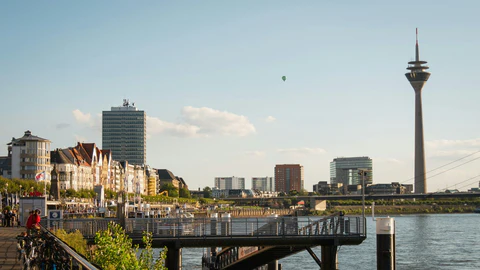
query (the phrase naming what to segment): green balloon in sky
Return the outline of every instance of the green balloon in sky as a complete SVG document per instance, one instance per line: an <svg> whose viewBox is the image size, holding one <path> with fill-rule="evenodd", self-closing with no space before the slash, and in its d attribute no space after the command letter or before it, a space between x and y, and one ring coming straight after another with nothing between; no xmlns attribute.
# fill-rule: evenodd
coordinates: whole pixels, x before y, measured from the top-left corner
<svg viewBox="0 0 480 270"><path fill-rule="evenodd" d="M282 76L282 80L285 81L286 81L286 76Z"/></svg>

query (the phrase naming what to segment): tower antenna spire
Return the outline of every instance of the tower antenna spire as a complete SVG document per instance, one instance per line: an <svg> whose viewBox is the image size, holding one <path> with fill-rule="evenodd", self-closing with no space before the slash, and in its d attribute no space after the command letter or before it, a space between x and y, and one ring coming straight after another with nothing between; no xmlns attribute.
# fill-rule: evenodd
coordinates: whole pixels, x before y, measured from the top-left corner
<svg viewBox="0 0 480 270"><path fill-rule="evenodd" d="M408 62L409 66L407 68L410 72L406 73L405 75L409 81L415 92L415 169L414 180L415 178L414 187L415 193L420 193L427 194L427 186L425 168L425 153L424 144L423 121L423 115L421 93L424 86L431 74L425 70L429 69L426 61L421 61L419 56L418 33L418 28L416 28L416 32L415 61Z"/></svg>
<svg viewBox="0 0 480 270"><path fill-rule="evenodd" d="M419 52L418 37L418 28L416 28L416 57L415 59L417 63L419 60Z"/></svg>

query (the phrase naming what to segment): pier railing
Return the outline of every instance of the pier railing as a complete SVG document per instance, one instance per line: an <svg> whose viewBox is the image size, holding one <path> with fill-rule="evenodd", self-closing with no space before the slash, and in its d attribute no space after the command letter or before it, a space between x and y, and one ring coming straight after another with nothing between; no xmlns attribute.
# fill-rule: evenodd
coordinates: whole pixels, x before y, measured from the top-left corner
<svg viewBox="0 0 480 270"><path fill-rule="evenodd" d="M43 239L44 243L38 246L39 250L38 251L36 260L39 262L46 263L42 267L48 267L44 269L46 269L52 266L52 269L74 269L93 270L97 270L101 268L99 268L88 261L83 255L79 254L69 246L57 237L51 232L45 228L46 223L47 222L43 221L41 227L41 233L35 237ZM55 254L54 256L42 257L46 254L52 254L53 249ZM45 252L47 251L41 249L49 249L51 252ZM40 270L41 266L42 265L38 265Z"/></svg>
<svg viewBox="0 0 480 270"><path fill-rule="evenodd" d="M150 218L142 218L126 219L125 226L126 233L132 236L136 236L141 235L143 231L152 232L154 238L178 238L201 237L259 237L280 236L285 237L296 236L309 237L328 236L355 235L364 236L365 232L365 226L363 218L355 216L334 216L329 218L321 217L276 217L254 218ZM72 219L56 221L51 221L46 225L51 229L56 229L61 228L68 232L72 232L78 230L87 238L93 239L96 232L107 228L109 222L119 223L118 219L98 219Z"/></svg>

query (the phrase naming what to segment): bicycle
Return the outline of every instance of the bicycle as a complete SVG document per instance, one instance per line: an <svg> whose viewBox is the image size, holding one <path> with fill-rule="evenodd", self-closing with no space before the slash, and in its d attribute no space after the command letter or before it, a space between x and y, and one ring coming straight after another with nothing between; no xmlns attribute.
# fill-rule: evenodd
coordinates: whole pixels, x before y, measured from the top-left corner
<svg viewBox="0 0 480 270"><path fill-rule="evenodd" d="M34 239L30 236L26 235L28 236L17 236L17 249L18 257L17 259L21 261L23 267L21 268L24 270L39 269L35 267L33 262L34 262L37 255L36 252L36 246L34 243Z"/></svg>

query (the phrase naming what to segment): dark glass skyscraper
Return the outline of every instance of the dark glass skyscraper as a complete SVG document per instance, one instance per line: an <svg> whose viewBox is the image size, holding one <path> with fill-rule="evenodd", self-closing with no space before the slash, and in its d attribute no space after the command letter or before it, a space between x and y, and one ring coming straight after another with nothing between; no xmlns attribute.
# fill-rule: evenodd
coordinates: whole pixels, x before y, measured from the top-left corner
<svg viewBox="0 0 480 270"><path fill-rule="evenodd" d="M116 107L111 107L111 111L102 111L102 149L110 149L112 152L112 159L119 161L128 161L129 164L138 164L136 165L146 164L146 115L144 111L140 111L135 107L133 102L130 106L129 101L125 99L122 106Z"/></svg>
<svg viewBox="0 0 480 270"><path fill-rule="evenodd" d="M333 184L341 183L345 186L352 185L358 185L362 184L362 176L358 174L360 170L368 172L365 178L365 185L372 184L373 180L373 168L372 159L368 157L343 157L341 158L335 158L330 164L330 183Z"/></svg>

